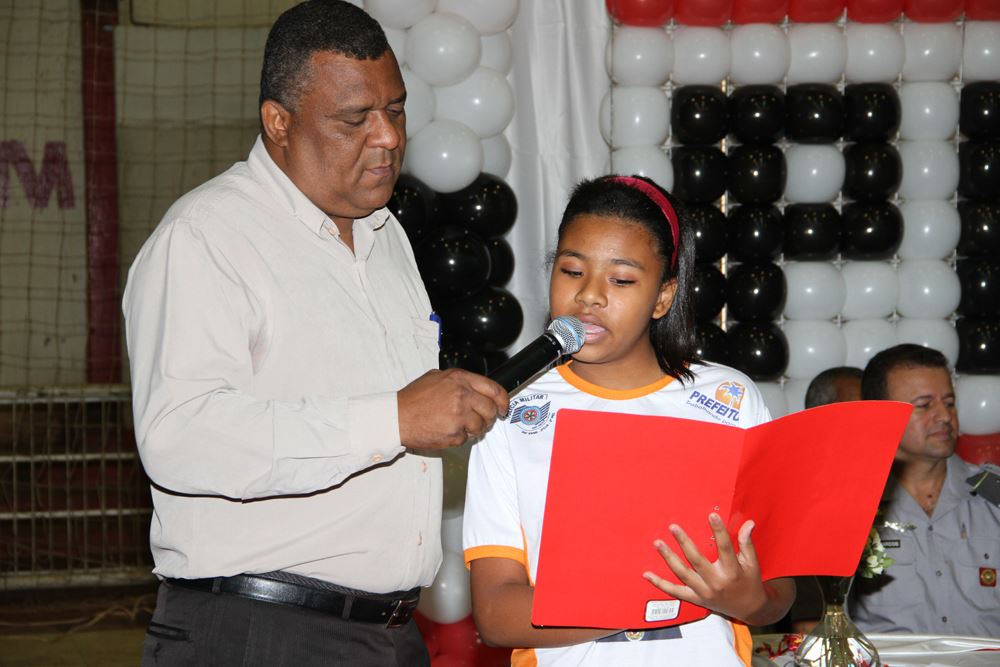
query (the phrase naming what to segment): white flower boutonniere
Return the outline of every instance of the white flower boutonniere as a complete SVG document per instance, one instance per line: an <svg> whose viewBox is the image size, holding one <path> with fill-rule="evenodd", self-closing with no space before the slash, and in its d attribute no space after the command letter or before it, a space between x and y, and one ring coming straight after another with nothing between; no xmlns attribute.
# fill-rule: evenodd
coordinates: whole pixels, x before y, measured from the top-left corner
<svg viewBox="0 0 1000 667"><path fill-rule="evenodd" d="M886 553L878 532L873 526L864 547L862 557L857 570L857 576L864 578L873 578L881 574L895 562L893 558L889 557Z"/></svg>

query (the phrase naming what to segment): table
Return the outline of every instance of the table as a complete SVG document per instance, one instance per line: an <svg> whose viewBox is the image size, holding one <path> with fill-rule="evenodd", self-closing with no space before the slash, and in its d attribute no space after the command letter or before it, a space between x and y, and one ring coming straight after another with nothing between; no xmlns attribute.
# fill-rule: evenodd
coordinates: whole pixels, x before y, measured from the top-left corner
<svg viewBox="0 0 1000 667"><path fill-rule="evenodd" d="M878 649L883 667L1000 667L1000 639L940 635L894 634L871 633L866 635ZM754 636L754 650L753 667L793 667L794 652L801 638L799 634L762 634Z"/></svg>

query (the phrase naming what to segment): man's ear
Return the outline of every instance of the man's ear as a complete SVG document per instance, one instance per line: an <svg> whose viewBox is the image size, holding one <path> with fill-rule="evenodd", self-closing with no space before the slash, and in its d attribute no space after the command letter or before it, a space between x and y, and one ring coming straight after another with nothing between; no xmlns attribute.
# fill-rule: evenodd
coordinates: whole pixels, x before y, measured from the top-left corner
<svg viewBox="0 0 1000 667"><path fill-rule="evenodd" d="M275 145L283 147L287 145L287 138L293 115L277 101L268 99L261 103L260 114L263 130L268 139Z"/></svg>
<svg viewBox="0 0 1000 667"><path fill-rule="evenodd" d="M664 283L661 287L652 315L652 319L659 319L668 313L673 302L677 287L677 279L675 278Z"/></svg>

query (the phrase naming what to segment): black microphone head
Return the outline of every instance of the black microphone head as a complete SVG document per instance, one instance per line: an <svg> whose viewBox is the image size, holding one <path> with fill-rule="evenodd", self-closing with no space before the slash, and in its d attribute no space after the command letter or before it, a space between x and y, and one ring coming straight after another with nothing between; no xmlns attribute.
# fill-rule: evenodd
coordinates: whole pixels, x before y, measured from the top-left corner
<svg viewBox="0 0 1000 667"><path fill-rule="evenodd" d="M550 324L547 331L554 336L559 343L564 355L569 355L578 352L583 346L585 339L585 331L583 323L575 317L567 316L561 316L554 319Z"/></svg>

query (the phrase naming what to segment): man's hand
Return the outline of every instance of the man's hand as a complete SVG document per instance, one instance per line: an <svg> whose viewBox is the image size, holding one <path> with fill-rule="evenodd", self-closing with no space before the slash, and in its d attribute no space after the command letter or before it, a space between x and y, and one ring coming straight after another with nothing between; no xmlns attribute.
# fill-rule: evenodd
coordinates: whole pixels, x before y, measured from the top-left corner
<svg viewBox="0 0 1000 667"><path fill-rule="evenodd" d="M440 449L462 445L469 439L482 436L499 416L506 416L509 400L507 392L499 385L486 377L458 369L450 369L443 371L433 370L426 373L399 391L397 395L400 437L403 446L418 449Z"/></svg>
<svg viewBox="0 0 1000 667"><path fill-rule="evenodd" d="M740 551L736 553L725 526L720 517L713 513L708 517L715 539L719 557L714 563L705 558L692 541L679 526L671 525L670 530L691 567L660 539L654 543L666 563L680 581L680 585L669 582L651 572L644 573L644 577L668 595L702 606L720 614L745 621L755 620L769 605L769 596L761 577L759 565L750 536L754 524L749 520L741 526L738 536Z"/></svg>

